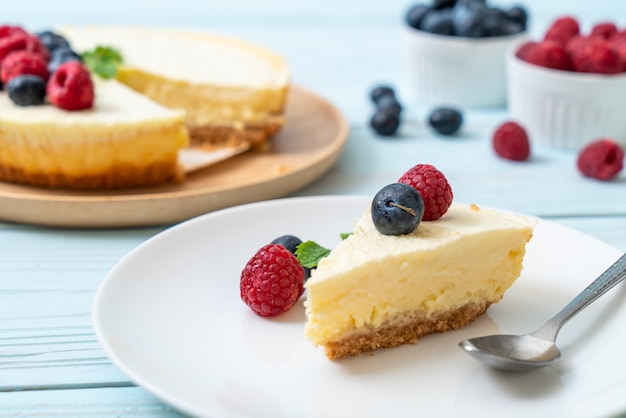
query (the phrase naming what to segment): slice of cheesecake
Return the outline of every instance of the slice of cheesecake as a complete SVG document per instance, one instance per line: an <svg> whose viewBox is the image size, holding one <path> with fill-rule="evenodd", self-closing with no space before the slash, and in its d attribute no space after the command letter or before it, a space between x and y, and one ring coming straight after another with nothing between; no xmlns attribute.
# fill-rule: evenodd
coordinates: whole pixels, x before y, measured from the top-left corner
<svg viewBox="0 0 626 418"><path fill-rule="evenodd" d="M182 172L178 160L178 150L188 145L189 139L186 131L183 111L168 109L148 99L114 80L105 81L93 76L95 91L95 100L93 109L69 112L50 105L23 107L14 105L5 92L0 93L0 180L47 187L82 189L110 189L151 185L182 179Z"/></svg>
<svg viewBox="0 0 626 418"><path fill-rule="evenodd" d="M381 348L416 342L424 335L463 327L485 312L491 304L500 301L504 293L520 275L527 242L531 239L535 222L523 216L504 214L491 210L454 204L440 220L419 223L418 229L409 234L392 236L379 233L373 224L369 210L357 221L352 235L340 243L326 258L322 259L305 286L307 290L305 336L316 345L323 346L327 358L334 359L354 355Z"/></svg>
<svg viewBox="0 0 626 418"><path fill-rule="evenodd" d="M126 27L76 27L61 29L76 51L90 50L98 46L110 46L119 49L124 60L117 73L117 80L166 107L184 110L192 145L207 148L239 146L243 143L258 147L262 145L282 128L289 84L289 71L286 61L279 55L257 46L236 39L197 32L176 30Z"/></svg>

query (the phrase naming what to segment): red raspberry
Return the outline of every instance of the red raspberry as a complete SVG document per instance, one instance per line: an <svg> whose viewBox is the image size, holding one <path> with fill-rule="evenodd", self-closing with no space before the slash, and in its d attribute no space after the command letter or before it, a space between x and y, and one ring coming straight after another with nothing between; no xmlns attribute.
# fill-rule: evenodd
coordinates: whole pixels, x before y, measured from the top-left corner
<svg viewBox="0 0 626 418"><path fill-rule="evenodd" d="M21 34L28 35L28 32L21 27L20 26L8 25L0 25L0 38L1 38L16 34Z"/></svg>
<svg viewBox="0 0 626 418"><path fill-rule="evenodd" d="M618 30L615 24L611 22L606 22L600 23L594 25L588 37L598 37L602 39L609 40L615 38L618 34Z"/></svg>
<svg viewBox="0 0 626 418"><path fill-rule="evenodd" d="M10 79L16 76L25 74L36 75L40 77L44 80L48 80L49 73L45 59L41 55L24 50L11 52L2 62L0 69L0 80L6 85Z"/></svg>
<svg viewBox="0 0 626 418"><path fill-rule="evenodd" d="M591 38L589 37L584 40L580 40L570 46L570 53L572 65L574 71L591 73L614 74L622 72L624 68L624 63L620 55L610 42L598 37Z"/></svg>
<svg viewBox="0 0 626 418"><path fill-rule="evenodd" d="M542 42L527 46L523 53L526 62L548 68L567 71L571 70L571 64L570 57L565 48L564 44L562 44L550 41L542 41Z"/></svg>
<svg viewBox="0 0 626 418"><path fill-rule="evenodd" d="M544 37L544 40L549 40L564 46L569 39L580 34L580 27L578 21L574 17L568 16L564 16L554 21L547 31Z"/></svg>
<svg viewBox="0 0 626 418"><path fill-rule="evenodd" d="M25 33L18 32L5 37L0 37L0 64L8 54L15 51L25 50L40 54L47 62L50 57L50 53L40 40L35 36Z"/></svg>
<svg viewBox="0 0 626 418"><path fill-rule="evenodd" d="M524 161L530 156L530 143L525 129L516 122L509 121L502 124L497 128L493 135L492 142L496 154L503 158L515 161Z"/></svg>
<svg viewBox="0 0 626 418"><path fill-rule="evenodd" d="M254 256L247 262L241 274L240 281L240 295L243 301L256 313L261 316L274 316L287 311L295 304L303 292L304 276L304 270L296 257L281 244L267 244L258 250Z"/></svg>
<svg viewBox="0 0 626 418"><path fill-rule="evenodd" d="M67 110L79 110L92 108L94 99L94 87L88 70L81 62L75 61L69 61L59 66L48 82L46 90L47 95L51 103L60 108Z"/></svg>
<svg viewBox="0 0 626 418"><path fill-rule="evenodd" d="M423 199L425 208L422 220L427 221L437 220L446 213L452 202L453 198L453 192L444 174L433 166L428 164L417 164L401 176L398 182L412 186L419 192Z"/></svg>
<svg viewBox="0 0 626 418"><path fill-rule="evenodd" d="M527 41L518 48L515 55L519 58L524 61L527 61L527 58L526 58L531 51L538 43L534 41Z"/></svg>
<svg viewBox="0 0 626 418"><path fill-rule="evenodd" d="M624 65L622 72L626 72L626 42L621 41L623 42L615 42L614 45L615 52L620 56L620 58Z"/></svg>
<svg viewBox="0 0 626 418"><path fill-rule="evenodd" d="M584 176L602 180L608 180L616 176L623 168L624 152L621 146L616 143L612 140L607 138L603 138L592 142L585 146L579 153L577 161L577 166L579 170Z"/></svg>

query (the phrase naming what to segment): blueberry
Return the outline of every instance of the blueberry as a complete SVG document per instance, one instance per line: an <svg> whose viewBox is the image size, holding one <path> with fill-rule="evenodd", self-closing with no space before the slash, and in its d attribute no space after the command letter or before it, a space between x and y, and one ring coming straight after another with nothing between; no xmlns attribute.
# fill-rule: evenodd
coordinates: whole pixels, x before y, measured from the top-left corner
<svg viewBox="0 0 626 418"><path fill-rule="evenodd" d="M489 8L484 11L483 23L484 27L485 36L500 36L505 35L506 27L505 27L509 21L509 19L505 13L505 12L498 8Z"/></svg>
<svg viewBox="0 0 626 418"><path fill-rule="evenodd" d="M371 208L372 221L379 232L385 235L401 235L410 233L415 230L421 221L424 213L424 202L420 194L414 187L401 183L392 183L382 188L374 197L372 201Z"/></svg>
<svg viewBox="0 0 626 418"><path fill-rule="evenodd" d="M463 121L462 115L458 109L441 107L443 108L438 108L431 112L428 122L438 133L445 135L451 135L457 132L461 126Z"/></svg>
<svg viewBox="0 0 626 418"><path fill-rule="evenodd" d="M511 35L523 32L525 28L521 23L514 21L510 20L505 22L504 23L502 29L502 35Z"/></svg>
<svg viewBox="0 0 626 418"><path fill-rule="evenodd" d="M454 7L457 1L455 0L434 0L433 3L433 9L439 10L442 9Z"/></svg>
<svg viewBox="0 0 626 418"><path fill-rule="evenodd" d="M66 47L59 47L52 52L50 60L48 64L48 69L51 75L55 72L60 65L71 60L82 61L82 57L78 53L71 49Z"/></svg>
<svg viewBox="0 0 626 418"><path fill-rule="evenodd" d="M485 33L485 28L483 23L486 13L486 8L480 3L458 3L452 10L452 21L453 31L455 35L465 37L482 37Z"/></svg>
<svg viewBox="0 0 626 418"><path fill-rule="evenodd" d="M51 53L60 48L65 48L70 49L70 45L68 41L62 36L56 33L49 30L36 33L36 35L41 41L44 45Z"/></svg>
<svg viewBox="0 0 626 418"><path fill-rule="evenodd" d="M38 76L32 75L21 75L13 78L7 83L6 88L9 97L17 106L27 106L43 104L46 93L46 84L44 79Z"/></svg>
<svg viewBox="0 0 626 418"><path fill-rule="evenodd" d="M370 125L378 135L385 136L391 136L395 134L399 126L400 122L399 116L393 112L381 110L377 110L372 117L370 121Z"/></svg>
<svg viewBox="0 0 626 418"><path fill-rule="evenodd" d="M473 7L480 6L486 6L486 0L457 0L456 5L468 5Z"/></svg>
<svg viewBox="0 0 626 418"><path fill-rule="evenodd" d="M411 7L407 12L405 17L406 19L406 23L411 27L418 29L421 21L425 14L432 9L428 6L423 4L418 4Z"/></svg>
<svg viewBox="0 0 626 418"><path fill-rule="evenodd" d="M387 111L392 113L399 117L402 110L402 107L395 97L391 95L385 95L380 98L377 102L377 111Z"/></svg>
<svg viewBox="0 0 626 418"><path fill-rule="evenodd" d="M514 6L505 12L506 16L511 20L517 22L521 24L525 31L527 24L528 16L527 12L525 8L521 6Z"/></svg>
<svg viewBox="0 0 626 418"><path fill-rule="evenodd" d="M371 100L376 104L382 97L386 96L390 96L394 98L395 98L395 92L393 88L387 85L379 85L372 89L370 95Z"/></svg>
<svg viewBox="0 0 626 418"><path fill-rule="evenodd" d="M283 235L273 240L270 244L278 244L282 245L289 251L294 254L296 250L298 245L302 244L302 240L297 237L293 235Z"/></svg>
<svg viewBox="0 0 626 418"><path fill-rule="evenodd" d="M430 33L442 35L453 35L453 30L451 14L452 9L442 9L440 10L432 10L425 14L421 20L419 29Z"/></svg>

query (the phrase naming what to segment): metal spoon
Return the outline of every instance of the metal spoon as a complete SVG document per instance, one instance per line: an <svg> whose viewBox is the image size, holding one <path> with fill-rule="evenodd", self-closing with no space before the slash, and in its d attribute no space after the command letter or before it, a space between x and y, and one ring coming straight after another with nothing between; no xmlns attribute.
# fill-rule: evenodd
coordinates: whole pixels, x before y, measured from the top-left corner
<svg viewBox="0 0 626 418"><path fill-rule="evenodd" d="M624 254L610 267L559 312L542 326L532 333L524 335L492 335L464 340L459 343L460 347L475 358L486 365L495 368L508 371L525 371L548 365L556 361L561 355L555 343L558 332L565 323L575 315L620 282L626 277L626 254Z"/></svg>

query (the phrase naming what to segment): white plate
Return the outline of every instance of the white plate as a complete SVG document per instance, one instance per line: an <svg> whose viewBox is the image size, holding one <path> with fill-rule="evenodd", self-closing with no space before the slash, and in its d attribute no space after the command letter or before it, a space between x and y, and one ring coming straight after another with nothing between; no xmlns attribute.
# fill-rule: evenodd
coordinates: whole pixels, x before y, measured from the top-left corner
<svg viewBox="0 0 626 418"><path fill-rule="evenodd" d="M261 202L225 209L184 222L146 241L121 261L104 280L96 296L93 313L96 334L107 355L129 378L176 408L193 415L211 417L380 417L384 416L509 417L602 416L626 409L626 364L623 347L626 342L626 287L619 285L573 319L563 329L558 340L564 356L557 365L529 374L507 374L487 369L456 347L461 339L497 332L515 333L530 331L542 324L618 258L621 252L595 239L550 222L540 221L529 246L523 274L499 304L492 306L486 314L464 329L425 337L419 343L332 362L303 338L304 311L301 303L287 313L273 319L257 317L239 298L239 274L244 264L260 246L287 232L333 247L371 201L364 196L296 198Z"/></svg>

